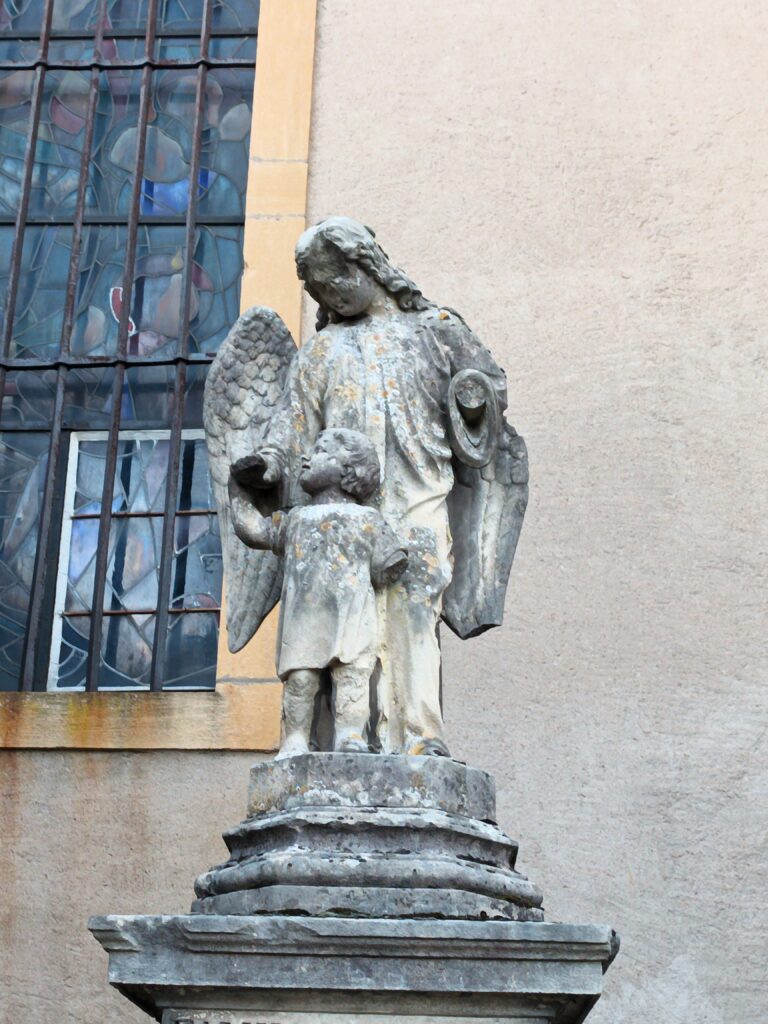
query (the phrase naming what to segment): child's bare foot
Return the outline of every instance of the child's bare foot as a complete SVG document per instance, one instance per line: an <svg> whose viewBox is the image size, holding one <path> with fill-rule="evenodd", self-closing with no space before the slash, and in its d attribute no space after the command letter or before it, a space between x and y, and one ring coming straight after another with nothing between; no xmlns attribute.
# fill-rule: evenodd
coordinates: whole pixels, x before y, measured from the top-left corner
<svg viewBox="0 0 768 1024"><path fill-rule="evenodd" d="M279 751L275 757L275 760L279 760L308 753L309 751L307 740L301 733L292 733L286 737L281 746Z"/></svg>

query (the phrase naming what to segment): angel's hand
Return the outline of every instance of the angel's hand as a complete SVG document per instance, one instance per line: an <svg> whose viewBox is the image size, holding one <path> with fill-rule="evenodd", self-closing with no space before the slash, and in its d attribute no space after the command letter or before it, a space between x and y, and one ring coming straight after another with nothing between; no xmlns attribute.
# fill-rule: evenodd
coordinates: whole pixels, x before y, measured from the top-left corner
<svg viewBox="0 0 768 1024"><path fill-rule="evenodd" d="M262 450L238 460L231 466L230 476L236 480L239 485L247 490L258 490L271 487L280 482L283 472L283 463L278 453L273 449L262 449Z"/></svg>

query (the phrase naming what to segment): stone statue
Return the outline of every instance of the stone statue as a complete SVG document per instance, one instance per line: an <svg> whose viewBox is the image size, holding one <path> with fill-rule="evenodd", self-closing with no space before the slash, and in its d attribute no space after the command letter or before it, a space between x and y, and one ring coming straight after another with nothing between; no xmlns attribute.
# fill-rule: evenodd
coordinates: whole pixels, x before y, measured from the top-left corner
<svg viewBox="0 0 768 1024"><path fill-rule="evenodd" d="M280 600L277 670L284 683L284 738L278 758L252 766L246 818L224 834L228 859L197 877L191 914L93 917L90 927L110 955L110 982L162 1024L243 1024L258 1021L426 1022L535 1021L548 1024L583 1021L601 993L603 975L618 950L618 939L608 926L546 922L541 890L516 868L517 843L497 826L494 779L445 755L437 630L440 618L464 638L501 623L506 586L526 505L527 461L524 442L504 420L507 396L504 374L457 313L428 302L413 282L391 264L368 227L336 216L302 234L296 252L299 275L320 306L316 334L299 350L275 311L252 308L235 324L210 369L203 411L224 549L230 647L242 648Z"/></svg>
<svg viewBox="0 0 768 1024"><path fill-rule="evenodd" d="M373 497L380 487L380 468L375 446L365 435L353 430L331 429L320 432L298 481L311 498L310 503L264 518L246 490L237 481L237 463L230 479L230 500L235 533L248 547L270 550L284 559L278 646L278 674L285 684L283 705L285 734L279 758L308 753L314 709L324 668L331 673L335 714L334 750L367 754L369 747L364 738L370 712L369 685L378 654L378 629L374 589L392 585L404 572L409 556L378 510L361 504Z"/></svg>
<svg viewBox="0 0 768 1024"><path fill-rule="evenodd" d="M393 266L369 228L347 217L331 217L303 233L296 247L297 269L307 292L319 305L316 334L299 350L275 311L252 308L237 321L213 363L206 386L205 424L224 547L230 649L237 650L247 643L282 594L293 598L282 611L279 674L310 673L286 689L285 719L294 743L306 738L306 724L298 725L291 705L301 687L305 703L325 668L339 681L352 663L341 658L348 642L357 651L363 639L339 638L339 646L308 651L301 666L284 652L294 616L303 634L326 629L326 622L353 631L347 612L327 610L330 575L311 570L318 583L313 587L296 554L280 559L280 529L315 535L311 517L296 516L291 510L324 508L322 493L307 487L306 464L320 457L316 443L327 431L355 431L369 439L380 463L381 485L365 499L387 526L369 525L409 554L390 576L372 553L365 572L359 531L354 530L350 493L339 484L346 471L334 440L324 453L339 479L328 485L333 504L343 494L345 513L338 513L340 553L353 560L366 589L365 606L376 611L375 658L371 658L376 722L365 742L386 753L447 754L440 701L440 656L437 628L441 618L463 639L500 624L508 579L527 501L527 454L523 440L504 419L507 397L505 374L457 313L429 302L405 273ZM359 694L355 725L340 712L337 680L336 744L357 743L364 698ZM286 511L286 527L274 527L273 513ZM375 596L366 588L380 574ZM321 558L320 536L311 559ZM367 618L361 633L373 637Z"/></svg>

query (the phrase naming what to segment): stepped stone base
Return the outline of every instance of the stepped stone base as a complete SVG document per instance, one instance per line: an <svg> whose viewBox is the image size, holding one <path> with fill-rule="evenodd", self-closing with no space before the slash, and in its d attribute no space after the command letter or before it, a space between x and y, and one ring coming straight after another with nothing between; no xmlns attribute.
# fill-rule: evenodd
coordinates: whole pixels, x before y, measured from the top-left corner
<svg viewBox="0 0 768 1024"><path fill-rule="evenodd" d="M247 820L225 834L230 860L198 877L193 913L182 916L93 917L89 926L109 955L109 979L123 994L164 1024L579 1024L600 996L602 974L616 953L618 939L602 925L573 926L543 922L540 891L514 868L518 845L495 825L495 789L492 777L446 758L343 754L312 754L253 767Z"/></svg>
<svg viewBox="0 0 768 1024"><path fill-rule="evenodd" d="M495 785L489 775L446 758L329 753L303 755L292 759L256 765L251 772L248 819L224 834L231 859L198 878L192 912L219 914L273 914L383 918L426 918L543 920L541 892L514 868L518 845L495 825Z"/></svg>

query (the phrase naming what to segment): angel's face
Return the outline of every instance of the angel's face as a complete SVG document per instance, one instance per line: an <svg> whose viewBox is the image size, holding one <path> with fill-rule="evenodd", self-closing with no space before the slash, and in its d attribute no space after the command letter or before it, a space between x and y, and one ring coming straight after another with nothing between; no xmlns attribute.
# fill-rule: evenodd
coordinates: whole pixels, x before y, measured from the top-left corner
<svg viewBox="0 0 768 1024"><path fill-rule="evenodd" d="M331 246L316 246L320 251L313 253L305 276L305 287L309 294L321 305L343 318L351 318L366 312L376 297L377 291L377 284L363 269L353 262L347 260Z"/></svg>

